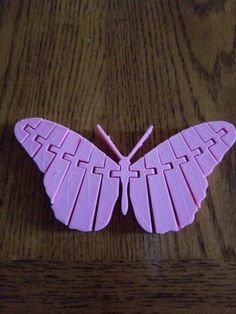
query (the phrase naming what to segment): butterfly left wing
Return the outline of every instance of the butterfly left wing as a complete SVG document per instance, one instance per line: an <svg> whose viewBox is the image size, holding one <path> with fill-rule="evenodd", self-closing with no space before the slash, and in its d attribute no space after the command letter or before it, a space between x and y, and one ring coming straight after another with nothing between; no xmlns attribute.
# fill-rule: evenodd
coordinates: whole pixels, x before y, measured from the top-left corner
<svg viewBox="0 0 236 314"><path fill-rule="evenodd" d="M119 179L110 177L110 170L119 170L119 166L95 146L79 134L74 132L63 126L50 121L39 118L30 118L19 121L15 127L15 136L27 152L33 159L44 174L44 185L51 202L55 217L70 228L85 231L99 230L105 227L109 223L119 192Z"/></svg>
<svg viewBox="0 0 236 314"><path fill-rule="evenodd" d="M138 178L130 178L130 197L136 219L143 229L149 232L165 233L172 230L176 231L193 222L196 213L206 195L206 191L208 184L206 177L212 172L214 168L222 159L224 155L232 146L235 141L235 130L234 126L226 122L220 121L215 122L203 123L187 129L171 137L156 147L130 166L130 171L138 171L139 175Z"/></svg>

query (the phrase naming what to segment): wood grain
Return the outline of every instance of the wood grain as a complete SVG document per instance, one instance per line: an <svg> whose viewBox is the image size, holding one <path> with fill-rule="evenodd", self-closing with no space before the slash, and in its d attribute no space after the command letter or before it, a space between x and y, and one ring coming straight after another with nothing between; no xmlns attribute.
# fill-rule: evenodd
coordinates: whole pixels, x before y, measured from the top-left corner
<svg viewBox="0 0 236 314"><path fill-rule="evenodd" d="M172 308L175 313L205 313L213 309L220 313L232 313L236 305L236 293L235 289L236 271L236 265L235 261L216 262L212 261L188 261L168 262L163 264L153 261L149 261L149 268L145 263L139 262L134 263L126 262L105 262L67 263L24 262L19 261L8 263L1 267L0 286L6 301L0 305L0 309L16 310L20 312L35 309L39 312L48 311L76 311L86 313L96 312L107 313L125 313L129 312L142 313L165 313L168 308L170 313Z"/></svg>
<svg viewBox="0 0 236 314"><path fill-rule="evenodd" d="M62 308L66 303L73 307L102 311L100 296L113 295L110 306L104 308L109 311L115 303L119 311L153 312L159 301L162 308L170 311L172 307L195 311L199 305L210 310L226 307L235 307L236 275L236 266L233 261L236 255L236 198L235 147L231 150L210 178L207 197L193 224L178 233L169 233L163 236L146 234L136 224L131 207L126 218L121 215L119 199L110 226L99 233L82 233L69 230L53 218L49 200L45 194L42 183L42 176L13 137L13 128L16 121L28 116L41 116L65 125L85 136L107 152L94 135L95 124L99 123L106 129L122 152L128 153L149 125L155 124L154 135L145 145L138 156L183 128L208 120L225 120L236 124L236 1L206 0L179 1L173 0L130 0L124 1L86 0L52 1L0 1L0 147L0 247L1 305L14 311L41 304L42 309ZM52 273L47 292L62 291L50 299L38 298L44 287L44 280L34 281L34 271L39 270L46 278ZM74 287L79 280L86 281L86 286L74 290L65 290L63 278ZM94 288L85 307L83 300L87 289L91 290L97 281L101 286L105 280L105 284L100 295L100 287ZM189 294L183 294L185 269L187 273ZM112 286L107 269L111 269L118 280ZM138 300L131 309L128 298L133 296ZM163 271L168 277L166 282L162 277L162 285L157 287ZM22 281L26 284L26 290L18 291ZM65 293L65 301L58 301L61 294ZM197 276L203 276L203 283L197 281ZM75 267L75 284L71 272ZM209 305L205 299L205 295L210 297ZM4 288L3 282L7 283L8 288ZM159 300L158 293L164 296Z"/></svg>

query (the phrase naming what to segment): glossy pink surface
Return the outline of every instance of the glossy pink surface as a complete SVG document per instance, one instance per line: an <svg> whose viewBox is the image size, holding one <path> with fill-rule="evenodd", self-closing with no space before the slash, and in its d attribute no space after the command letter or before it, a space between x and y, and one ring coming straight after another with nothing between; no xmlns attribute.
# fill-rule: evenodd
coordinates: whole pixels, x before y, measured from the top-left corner
<svg viewBox="0 0 236 314"><path fill-rule="evenodd" d="M141 147L152 131L152 125L146 132L127 157L122 155L102 128L98 125L98 132L120 161L115 162L82 136L65 127L50 121L39 118L29 118L18 122L15 127L15 136L44 174L44 184L56 218L73 229L84 231L100 230L106 226L110 221L115 204L119 195L119 186L122 186L122 204L121 208L124 216L127 212L130 198L136 218L142 228L149 232L164 233L172 230L176 231L193 222L196 213L206 195L206 191L208 184L206 178L235 142L235 127L227 122L220 121L204 123L189 128L171 137L153 149L133 164L129 162L137 150Z"/></svg>

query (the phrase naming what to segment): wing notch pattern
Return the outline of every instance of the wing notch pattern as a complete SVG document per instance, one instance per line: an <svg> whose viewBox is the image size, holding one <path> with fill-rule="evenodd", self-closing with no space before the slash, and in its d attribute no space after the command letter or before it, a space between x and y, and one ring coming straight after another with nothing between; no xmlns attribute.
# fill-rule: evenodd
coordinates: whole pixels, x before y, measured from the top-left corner
<svg viewBox="0 0 236 314"><path fill-rule="evenodd" d="M171 137L154 148L134 163L130 162L131 158L149 136L152 130L152 125L145 133L128 156L123 156L99 125L98 129L101 135L119 159L119 163L116 163L90 142L80 135L59 124L39 118L30 118L19 121L15 127L15 134L18 140L27 152L33 159L44 174L44 184L56 218L73 229L84 231L100 230L109 223L119 194L119 186L122 185L122 211L125 216L128 209L128 199L130 198L136 218L141 227L149 232L165 233L172 230L176 231L193 222L196 213L206 195L206 190L208 185L207 177L234 143L235 139L235 127L227 122L220 121L203 123L187 129Z"/></svg>

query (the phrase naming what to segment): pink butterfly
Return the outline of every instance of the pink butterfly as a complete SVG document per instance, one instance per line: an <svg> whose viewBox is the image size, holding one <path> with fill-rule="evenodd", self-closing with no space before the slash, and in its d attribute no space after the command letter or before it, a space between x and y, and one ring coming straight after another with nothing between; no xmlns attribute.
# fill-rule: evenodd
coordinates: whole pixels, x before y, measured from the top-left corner
<svg viewBox="0 0 236 314"><path fill-rule="evenodd" d="M164 233L172 230L176 231L193 222L196 213L206 195L206 191L208 184L206 178L235 142L235 129L233 125L222 121L203 123L187 129L173 136L154 148L134 163L129 162L151 133L153 126L149 128L128 156L123 156L112 142L110 138L98 124L97 128L100 134L118 158L119 162L115 162L85 138L63 126L50 121L39 118L29 118L18 122L15 127L15 136L44 174L44 183L47 193L50 198L55 217L70 228L85 231L99 230L107 226L111 218L113 210L119 194L120 182L122 187L122 211L125 216L128 209L128 194L131 201L136 219L142 228L148 232Z"/></svg>

